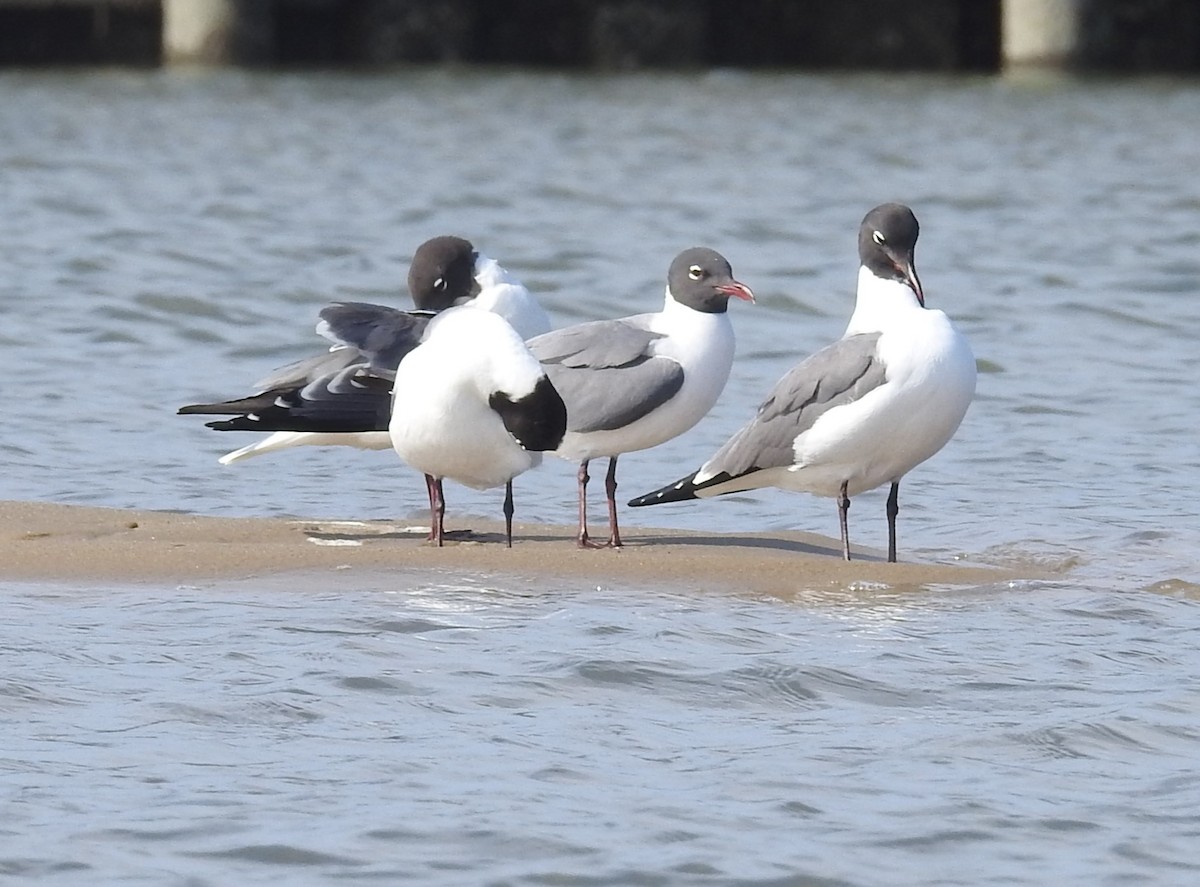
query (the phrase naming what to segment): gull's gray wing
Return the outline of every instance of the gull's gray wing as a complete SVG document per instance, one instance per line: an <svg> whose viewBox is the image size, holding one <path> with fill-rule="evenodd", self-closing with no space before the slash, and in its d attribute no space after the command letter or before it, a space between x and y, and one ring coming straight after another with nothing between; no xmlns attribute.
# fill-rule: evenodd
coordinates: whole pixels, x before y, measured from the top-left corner
<svg viewBox="0 0 1200 887"><path fill-rule="evenodd" d="M664 336L636 324L640 317L624 319L588 322L557 330L532 338L526 344L537 359L544 364L557 364L570 367L599 369L625 366L648 358L650 343Z"/></svg>
<svg viewBox="0 0 1200 887"><path fill-rule="evenodd" d="M255 384L255 389L260 392L299 388L318 378L334 374L354 365L366 363L364 355L355 348L347 347L340 347L314 355L276 369Z"/></svg>
<svg viewBox="0 0 1200 887"><path fill-rule="evenodd" d="M257 384L254 395L223 402L187 405L178 411L182 414L245 415L209 425L220 430L358 431L387 430L391 402L390 391L398 362L419 344L432 312L409 312L367 303L349 302L332 304L321 311L318 332L338 344L332 349L277 369Z"/></svg>
<svg viewBox="0 0 1200 887"><path fill-rule="evenodd" d="M394 371L402 359L419 344L426 327L435 313L426 311L404 311L390 307L358 302L342 302L329 305L319 313L318 333L333 341L340 346L347 346L360 352L372 368Z"/></svg>
<svg viewBox="0 0 1200 887"><path fill-rule="evenodd" d="M543 365L549 378L568 406L568 431L583 433L620 428L644 416L674 396L683 384L684 372L675 360L651 356L650 344L663 336L625 321L597 321L550 332L530 340L527 345Z"/></svg>
<svg viewBox="0 0 1200 887"><path fill-rule="evenodd" d="M621 428L646 415L670 399L683 386L684 372L677 362L664 358L653 358L617 368L577 368L550 364L544 365L547 375L568 406L568 431L582 433Z"/></svg>
<svg viewBox="0 0 1200 887"><path fill-rule="evenodd" d="M386 431L390 423L392 379L372 374L366 367L356 365L314 380L300 388L277 389L238 401L181 408L180 413L238 414L234 418L208 423L208 427L223 431L240 430L268 432L281 431L335 433Z"/></svg>
<svg viewBox="0 0 1200 887"><path fill-rule="evenodd" d="M332 349L278 368L256 383L256 389L261 392L300 387L320 378L334 375L353 365L368 366L373 374L383 376L393 373L400 360L418 345L433 312L408 311L367 303L347 302L330 304L320 312L317 332L336 344Z"/></svg>
<svg viewBox="0 0 1200 887"><path fill-rule="evenodd" d="M738 432L706 463L697 476L697 483L708 485L709 478L720 476L726 479L762 469L791 466L794 462L794 441L830 409L853 402L885 382L886 368L875 352L880 333L849 335L811 355L791 370L780 380L760 407L755 418Z"/></svg>

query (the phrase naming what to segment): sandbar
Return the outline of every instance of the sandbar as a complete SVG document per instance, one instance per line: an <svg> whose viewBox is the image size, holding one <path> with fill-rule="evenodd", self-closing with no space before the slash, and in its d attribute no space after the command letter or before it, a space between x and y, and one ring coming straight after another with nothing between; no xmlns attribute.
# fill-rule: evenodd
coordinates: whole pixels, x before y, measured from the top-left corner
<svg viewBox="0 0 1200 887"><path fill-rule="evenodd" d="M625 547L620 550L577 550L571 527L516 523L513 549L504 547L501 523L457 515L459 530L441 550L428 544L418 522L309 520L265 517L215 517L173 512L119 509L41 502L0 500L0 578L40 581L144 583L194 583L224 578L244 579L296 571L361 570L434 571L536 578L538 582L727 590L788 596L804 590L871 584L895 588L989 585L1042 577L998 567L957 563L885 563L879 552L864 550L848 563L841 559L838 540L801 532L715 534L668 529L631 528L623 532Z"/></svg>

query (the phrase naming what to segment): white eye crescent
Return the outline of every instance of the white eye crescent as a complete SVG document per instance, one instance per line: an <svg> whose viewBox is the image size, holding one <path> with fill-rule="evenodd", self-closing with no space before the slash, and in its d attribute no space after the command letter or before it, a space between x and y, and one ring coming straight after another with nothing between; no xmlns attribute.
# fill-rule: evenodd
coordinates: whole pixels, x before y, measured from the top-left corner
<svg viewBox="0 0 1200 887"><path fill-rule="evenodd" d="M698 265L692 265L689 269L689 277L694 280L699 280L703 275L703 269Z"/></svg>
<svg viewBox="0 0 1200 887"><path fill-rule="evenodd" d="M874 231L872 237L875 243L882 245L887 241L883 234L879 231Z"/></svg>
<svg viewBox="0 0 1200 887"><path fill-rule="evenodd" d="M438 290L442 290L446 288L446 282L443 278L439 277L433 282L433 287Z"/></svg>

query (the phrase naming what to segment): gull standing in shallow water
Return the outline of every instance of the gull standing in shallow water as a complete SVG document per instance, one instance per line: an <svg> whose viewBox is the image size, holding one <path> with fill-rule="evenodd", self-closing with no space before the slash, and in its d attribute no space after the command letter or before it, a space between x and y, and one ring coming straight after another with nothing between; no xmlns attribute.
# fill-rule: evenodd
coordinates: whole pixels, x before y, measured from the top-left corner
<svg viewBox="0 0 1200 887"><path fill-rule="evenodd" d="M752 421L735 434L699 470L681 480L628 502L633 507L708 497L769 486L837 498L843 555L850 560L847 515L851 496L890 482L887 504L889 562L895 562L899 480L910 470L939 451L950 440L964 416L975 391L976 365L970 346L942 311L925 308L923 291L915 270L914 253L920 226L910 208L899 204L881 204L866 215L859 230L860 267L856 306L844 337L802 361L778 382Z"/></svg>
<svg viewBox="0 0 1200 887"><path fill-rule="evenodd" d="M390 437L395 451L407 463L426 475L431 505L431 540L440 547L443 543L445 503L441 481L446 477L479 490L505 484L506 545L512 547L512 478L541 463L543 451L553 450L561 443L567 424L567 408L541 366L512 327L496 314L463 307L446 310L431 321L420 345L401 362L396 374Z"/></svg>
<svg viewBox="0 0 1200 887"><path fill-rule="evenodd" d="M424 242L415 252L407 280L417 311L410 311L359 302L335 303L321 311L318 332L335 343L330 350L281 368L258 383L256 394L231 401L184 406L179 414L233 415L237 418L208 423L214 430L272 432L268 437L220 457L223 465L297 446L348 446L365 449L389 449L392 445L387 429L391 418L390 387L358 385L365 375L389 379L402 359L417 346L432 314L459 304L491 311L506 319L525 338L550 330L549 318L533 296L497 262L479 253L468 239L452 236L439 236ZM331 430L347 426L347 413L357 411L362 428L353 432ZM332 406L334 401L340 411L327 423Z"/></svg>
<svg viewBox="0 0 1200 887"><path fill-rule="evenodd" d="M709 248L691 248L679 254L669 267L664 307L660 312L579 324L531 339L527 344L568 406L568 431L554 455L578 462L579 547L600 547L590 541L587 528L586 499L589 460L604 456L609 458L606 486L610 528L609 547L621 547L615 498L617 460L620 454L654 447L690 429L711 409L727 381L734 353L734 333L726 310L730 296L753 302L752 290L733 278L728 260Z"/></svg>

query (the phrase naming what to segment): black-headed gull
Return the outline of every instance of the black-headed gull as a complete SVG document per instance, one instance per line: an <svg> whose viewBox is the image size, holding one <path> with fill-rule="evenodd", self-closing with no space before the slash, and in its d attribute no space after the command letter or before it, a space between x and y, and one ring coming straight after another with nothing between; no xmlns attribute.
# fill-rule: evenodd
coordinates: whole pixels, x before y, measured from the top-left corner
<svg viewBox="0 0 1200 887"><path fill-rule="evenodd" d="M610 530L608 547L621 547L615 498L617 459L621 454L657 446L692 428L713 406L727 381L734 354L734 333L726 310L730 296L753 302L751 289L734 279L728 260L709 248L691 248L680 253L669 267L664 307L660 312L579 324L528 340L529 349L541 362L569 408L567 432L555 455L578 463L579 547L595 547L588 537L586 505L589 460L609 457L606 485Z"/></svg>
<svg viewBox="0 0 1200 887"><path fill-rule="evenodd" d="M390 436L393 448L404 461L426 475L431 504L431 539L439 546L443 545L445 503L441 482L445 477L480 490L505 484L506 544L512 547L512 478L541 463L543 451L554 450L561 442L567 426L567 408L541 366L512 327L496 314L460 306L443 312L430 322L421 343L400 363L395 376Z"/></svg>
<svg viewBox="0 0 1200 887"><path fill-rule="evenodd" d="M860 267L856 306L844 337L800 362L776 384L753 420L729 439L699 470L674 483L628 502L635 507L772 487L837 498L843 555L850 560L847 519L850 497L888 482L888 561L895 561L899 482L906 473L938 452L951 438L964 417L975 391L976 363L968 343L942 311L925 308L923 291L915 270L914 252L920 226L910 208L899 204L883 204L867 214L859 230Z"/></svg>
<svg viewBox="0 0 1200 887"><path fill-rule="evenodd" d="M498 263L478 252L468 239L453 236L438 236L423 243L415 252L407 280L416 310L410 311L358 302L336 303L323 310L317 331L335 343L330 350L281 368L259 382L254 395L229 401L185 406L179 414L233 415L238 418L209 423L215 430L273 432L269 436L220 457L222 465L298 446L348 446L366 449L391 449L387 426L390 415L390 398L385 390L354 388L349 382L361 374L389 375L407 353L417 346L428 320L434 313L456 305L467 305L503 316L525 338L551 329L548 316L530 292ZM338 396L373 398L378 424L357 432L334 432L318 423L301 422L299 406L303 401ZM344 415L335 419L335 425L345 425ZM277 409L283 403L293 405L288 410Z"/></svg>

